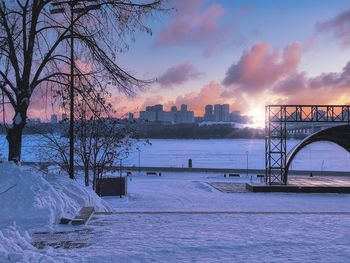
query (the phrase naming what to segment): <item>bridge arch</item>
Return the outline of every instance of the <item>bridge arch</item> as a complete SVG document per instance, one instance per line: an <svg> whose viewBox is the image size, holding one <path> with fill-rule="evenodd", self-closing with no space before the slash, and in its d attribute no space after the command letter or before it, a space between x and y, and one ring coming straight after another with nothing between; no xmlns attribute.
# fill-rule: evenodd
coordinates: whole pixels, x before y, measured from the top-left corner
<svg viewBox="0 0 350 263"><path fill-rule="evenodd" d="M343 148L350 153L350 125L342 125L338 126L335 126L327 128L310 135L303 140L288 152L286 160L286 164L285 174L287 177L289 170L290 166L292 162L295 157L303 148L312 143L317 142L326 141L334 143Z"/></svg>

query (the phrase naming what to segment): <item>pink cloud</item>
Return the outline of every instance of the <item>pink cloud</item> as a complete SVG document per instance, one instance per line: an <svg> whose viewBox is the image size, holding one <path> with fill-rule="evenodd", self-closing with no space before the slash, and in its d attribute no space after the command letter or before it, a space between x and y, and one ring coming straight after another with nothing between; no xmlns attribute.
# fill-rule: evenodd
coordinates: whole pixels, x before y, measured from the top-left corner
<svg viewBox="0 0 350 263"><path fill-rule="evenodd" d="M305 90L308 86L308 79L305 72L301 72L303 73L294 73L290 75L286 78L277 83L273 88L273 92L277 93L280 95L291 95L297 93L301 90Z"/></svg>
<svg viewBox="0 0 350 263"><path fill-rule="evenodd" d="M138 117L139 111L144 110L146 106L160 103L163 101L163 97L161 95L157 95L151 96L144 94L139 94L135 97L127 97L122 95L116 96L111 98L110 102L113 107L115 111L115 117L123 118L130 112L136 114L134 115Z"/></svg>
<svg viewBox="0 0 350 263"><path fill-rule="evenodd" d="M313 88L323 87L328 86L326 87L341 88L345 88L350 86L350 62L348 62L346 66L343 68L342 72L338 73L333 72L329 73L322 73L321 75L311 79L310 82L310 86Z"/></svg>
<svg viewBox="0 0 350 263"><path fill-rule="evenodd" d="M318 103L322 104L327 103L344 103L348 102L347 97L347 93L350 89L350 61L343 69L341 72L335 72L323 73L318 76L310 78L307 76L305 72L292 74L277 83L270 91L270 93L279 96L283 103Z"/></svg>
<svg viewBox="0 0 350 263"><path fill-rule="evenodd" d="M330 20L325 22L319 23L316 26L317 31L320 32L328 32L332 34L335 38L339 40L344 47L349 46L350 44L350 9L348 9L338 14L337 16Z"/></svg>
<svg viewBox="0 0 350 263"><path fill-rule="evenodd" d="M219 20L224 14L225 12L224 6L215 2L202 11L202 7L205 2L202 0L195 0L191 1L185 0L178 0L176 3L177 13L171 20L169 24L164 27L159 33L156 40L156 46L163 46L177 44L197 44L206 40L211 37L215 36L220 31Z"/></svg>
<svg viewBox="0 0 350 263"><path fill-rule="evenodd" d="M191 92L177 97L174 102L168 102L168 107L171 105L175 105L179 107L182 104L186 104L188 105L190 110L193 110L198 116L198 114L203 112L205 105L210 104L216 103L219 101L221 92L221 87L219 83L215 81L211 81L208 85L204 85L200 90L199 92Z"/></svg>
<svg viewBox="0 0 350 263"><path fill-rule="evenodd" d="M196 79L204 74L200 72L193 66L193 65L191 61L187 61L183 63L172 67L171 67L164 72L157 80L161 87L166 88L170 88L176 85L182 84L188 81Z"/></svg>
<svg viewBox="0 0 350 263"><path fill-rule="evenodd" d="M237 63L231 65L227 71L225 79L223 81L223 85L228 86L235 85L240 87L245 92L256 92L269 86L272 85L289 74L295 72L300 62L300 45L297 43L293 43L287 46L283 51L279 50L270 51L269 46L265 43L257 43L250 50L245 52Z"/></svg>
<svg viewBox="0 0 350 263"><path fill-rule="evenodd" d="M163 99L164 98L160 95L155 95L157 96L148 97L145 99L141 107L141 109L145 109L147 107L145 106L150 106L161 103Z"/></svg>

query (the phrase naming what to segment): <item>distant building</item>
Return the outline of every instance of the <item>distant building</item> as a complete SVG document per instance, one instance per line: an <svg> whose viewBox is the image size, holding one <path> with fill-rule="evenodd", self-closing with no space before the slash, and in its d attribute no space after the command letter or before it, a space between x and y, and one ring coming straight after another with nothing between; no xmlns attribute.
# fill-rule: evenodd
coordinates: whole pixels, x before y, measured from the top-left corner
<svg viewBox="0 0 350 263"><path fill-rule="evenodd" d="M128 119L129 121L133 121L134 119L134 114L132 113L128 113Z"/></svg>
<svg viewBox="0 0 350 263"><path fill-rule="evenodd" d="M222 106L219 104L215 104L214 107L214 116L213 120L216 122L218 122L222 121L222 117L221 119L222 113Z"/></svg>
<svg viewBox="0 0 350 263"><path fill-rule="evenodd" d="M230 114L230 108L229 104L224 104L222 105L218 104L213 105L206 105L204 114L203 121L208 122L208 121L219 122L232 122L245 124L251 122L251 119L247 116L243 116L240 111L234 111Z"/></svg>
<svg viewBox="0 0 350 263"><path fill-rule="evenodd" d="M250 122L251 121L249 117L247 116L243 116L240 111L233 111L230 115L230 121L233 122L237 123L241 123L245 124Z"/></svg>
<svg viewBox="0 0 350 263"><path fill-rule="evenodd" d="M213 121L214 118L213 113L213 105L206 105L205 108L204 120L207 121Z"/></svg>
<svg viewBox="0 0 350 263"><path fill-rule="evenodd" d="M187 105L183 104L181 106L181 111L176 112L175 119L175 123L194 123L194 112L192 111L188 111L187 109Z"/></svg>
<svg viewBox="0 0 350 263"><path fill-rule="evenodd" d="M155 122L157 120L156 117L156 112L151 110L150 110L147 106L146 111L140 111L140 117L138 117L142 120L151 122Z"/></svg>
<svg viewBox="0 0 350 263"><path fill-rule="evenodd" d="M177 110L176 106L172 106L171 111L163 111L163 105L158 104L158 105L151 106L147 106L145 111L140 111L140 119L145 121L152 122L167 122L175 124L180 123L194 123L194 112L192 111L188 111L187 109L187 105L183 104L182 106L181 104L181 111Z"/></svg>
<svg viewBox="0 0 350 263"><path fill-rule="evenodd" d="M238 112L230 113L230 105L228 104L215 104L214 106L212 105L207 105L205 106L204 121L224 122L228 122L237 120L240 116L241 118L240 112Z"/></svg>
<svg viewBox="0 0 350 263"><path fill-rule="evenodd" d="M222 107L221 117L221 121L225 122L229 122L230 120L230 111L229 104L223 104Z"/></svg>
<svg viewBox="0 0 350 263"><path fill-rule="evenodd" d="M58 116L56 114L52 114L50 119L50 123L53 124L57 124L58 120Z"/></svg>

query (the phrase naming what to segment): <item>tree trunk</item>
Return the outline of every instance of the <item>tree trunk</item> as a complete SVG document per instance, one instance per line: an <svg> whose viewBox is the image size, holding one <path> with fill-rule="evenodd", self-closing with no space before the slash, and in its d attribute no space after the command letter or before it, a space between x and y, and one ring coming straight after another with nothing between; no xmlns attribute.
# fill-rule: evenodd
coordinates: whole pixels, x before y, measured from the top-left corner
<svg viewBox="0 0 350 263"><path fill-rule="evenodd" d="M85 160L84 166L85 178L85 186L89 186L89 162Z"/></svg>
<svg viewBox="0 0 350 263"><path fill-rule="evenodd" d="M21 106L15 114L14 119L13 117L12 127L7 130L7 137L9 149L8 154L8 161L13 161L17 162L21 161L21 155L22 137L23 131L26 123L27 113L27 107L25 106Z"/></svg>

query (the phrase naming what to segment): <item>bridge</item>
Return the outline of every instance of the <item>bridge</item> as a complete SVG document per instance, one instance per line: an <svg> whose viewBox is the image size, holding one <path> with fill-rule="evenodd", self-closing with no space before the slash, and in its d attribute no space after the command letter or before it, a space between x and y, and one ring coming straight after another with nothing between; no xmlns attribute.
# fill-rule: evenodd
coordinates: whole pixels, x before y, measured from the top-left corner
<svg viewBox="0 0 350 263"><path fill-rule="evenodd" d="M330 141L342 147L350 152L350 130L349 126L350 122L350 105L268 105L265 109L265 178L266 184L273 185L287 185L289 167L293 159L300 150L311 143L319 141ZM287 134L307 132L311 135L305 139L288 154L286 144Z"/></svg>
<svg viewBox="0 0 350 263"><path fill-rule="evenodd" d="M288 124L286 128L287 130L287 135L291 136L291 137L300 135L304 135L307 136L315 133L322 130L339 125L342 125L342 123L328 123L312 122L308 123L302 122L303 123L298 123Z"/></svg>

